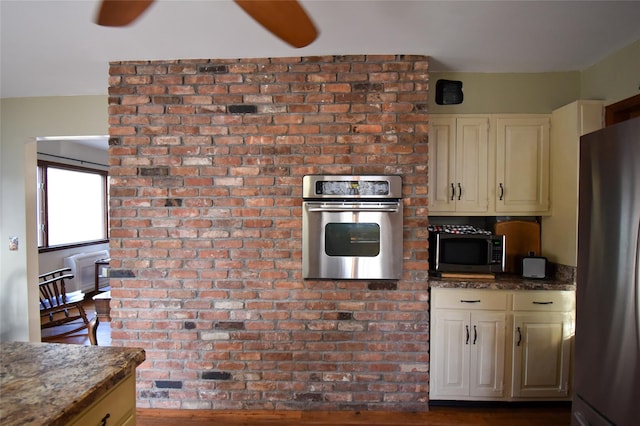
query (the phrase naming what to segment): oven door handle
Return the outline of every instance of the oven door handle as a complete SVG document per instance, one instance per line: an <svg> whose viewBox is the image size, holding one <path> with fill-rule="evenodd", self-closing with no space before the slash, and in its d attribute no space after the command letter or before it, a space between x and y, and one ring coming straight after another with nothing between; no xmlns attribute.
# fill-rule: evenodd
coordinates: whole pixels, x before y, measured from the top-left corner
<svg viewBox="0 0 640 426"><path fill-rule="evenodd" d="M398 202L362 203L338 203L324 202L322 203L306 202L306 207L309 212L398 212L401 204Z"/></svg>

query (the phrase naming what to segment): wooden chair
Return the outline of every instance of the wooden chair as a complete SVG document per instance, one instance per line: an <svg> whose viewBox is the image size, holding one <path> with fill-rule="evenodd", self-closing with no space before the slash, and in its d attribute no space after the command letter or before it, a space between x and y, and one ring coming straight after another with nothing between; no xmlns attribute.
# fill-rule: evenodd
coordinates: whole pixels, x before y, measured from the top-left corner
<svg viewBox="0 0 640 426"><path fill-rule="evenodd" d="M43 335L42 340L49 341L76 333L84 329L88 329L89 340L92 345L97 345L97 333L98 321L96 317L90 321L87 316L83 305L85 294L80 290L67 294L65 281L74 277L70 268L62 268L39 275L39 281L41 328L43 330L59 327L61 331L51 334Z"/></svg>
<svg viewBox="0 0 640 426"><path fill-rule="evenodd" d="M58 269L39 275L39 280L40 282L44 281L64 275L69 274L72 272L71 268L67 267Z"/></svg>

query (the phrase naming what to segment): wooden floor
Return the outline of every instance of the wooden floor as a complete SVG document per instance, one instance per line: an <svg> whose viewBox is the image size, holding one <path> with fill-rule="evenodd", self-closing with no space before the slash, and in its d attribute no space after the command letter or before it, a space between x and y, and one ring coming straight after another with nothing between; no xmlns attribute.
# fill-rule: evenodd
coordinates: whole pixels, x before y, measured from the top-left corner
<svg viewBox="0 0 640 426"><path fill-rule="evenodd" d="M570 407L516 407L512 408L494 407L481 408L477 407L432 407L429 412L419 413L387 412L370 411L366 412L272 411L234 411L137 409L137 426L196 426L213 425L236 426L242 425L259 426L316 426L320 425L341 426L363 425L376 426L411 426L415 425L446 426L476 425L481 426L570 426Z"/></svg>
<svg viewBox="0 0 640 426"><path fill-rule="evenodd" d="M560 406L468 407L431 407L429 412L418 413L370 411L366 412L348 411L333 412L311 411L244 411L193 410L137 409L137 426L208 426L212 425L231 426L318 426L322 425L333 426L401 426L425 425L430 426L464 426L468 425L487 426L570 426L570 406ZM97 338L99 346L109 346L111 342L109 322L101 322L98 327ZM89 345L88 335L85 330L77 335L60 338L55 342ZM90 319L96 314L92 301L87 301L84 306Z"/></svg>

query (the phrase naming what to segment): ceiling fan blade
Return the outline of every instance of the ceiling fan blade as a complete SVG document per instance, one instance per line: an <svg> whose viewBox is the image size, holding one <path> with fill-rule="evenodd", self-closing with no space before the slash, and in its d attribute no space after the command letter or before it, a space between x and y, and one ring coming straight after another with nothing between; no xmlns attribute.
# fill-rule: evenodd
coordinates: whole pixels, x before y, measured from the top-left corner
<svg viewBox="0 0 640 426"><path fill-rule="evenodd" d="M97 17L96 22L98 25L116 27L128 25L138 18L153 2L155 0L102 0L101 6Z"/></svg>
<svg viewBox="0 0 640 426"><path fill-rule="evenodd" d="M316 39L318 32L314 24L297 0L233 0L254 19L272 33L294 47L300 48L308 45Z"/></svg>

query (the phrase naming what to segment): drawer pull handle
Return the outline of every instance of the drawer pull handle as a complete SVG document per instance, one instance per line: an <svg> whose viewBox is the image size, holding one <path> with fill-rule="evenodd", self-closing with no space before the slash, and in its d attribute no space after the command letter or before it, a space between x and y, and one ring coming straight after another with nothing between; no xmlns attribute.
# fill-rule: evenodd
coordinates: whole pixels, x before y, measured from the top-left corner
<svg viewBox="0 0 640 426"><path fill-rule="evenodd" d="M461 184L459 182L458 184L458 190L459 188L458 198L456 199L461 200L462 190Z"/></svg>
<svg viewBox="0 0 640 426"><path fill-rule="evenodd" d="M474 338L473 343L475 346L477 339L477 330L476 325L473 326L474 330Z"/></svg>
<svg viewBox="0 0 640 426"><path fill-rule="evenodd" d="M467 325L465 326L466 330L466 340L465 344L468 345L469 343L470 334L469 331L469 326Z"/></svg>
<svg viewBox="0 0 640 426"><path fill-rule="evenodd" d="M482 301L478 299L479 300L467 300L461 299L460 302L463 303L479 303Z"/></svg>
<svg viewBox="0 0 640 426"><path fill-rule="evenodd" d="M500 191L499 200L502 201L504 197L504 187L502 183L499 183L499 187Z"/></svg>
<svg viewBox="0 0 640 426"><path fill-rule="evenodd" d="M107 424L108 419L110 418L110 414L108 412L101 420L101 426L106 426Z"/></svg>
<svg viewBox="0 0 640 426"><path fill-rule="evenodd" d="M541 302L535 301L531 302L534 304L541 305L549 305L553 304L553 301Z"/></svg>
<svg viewBox="0 0 640 426"><path fill-rule="evenodd" d="M454 201L455 197L455 188L454 183L451 183L451 201Z"/></svg>
<svg viewBox="0 0 640 426"><path fill-rule="evenodd" d="M521 346L520 345L522 341L522 336L521 329L522 328L518 327L517 326L518 338L517 346Z"/></svg>

